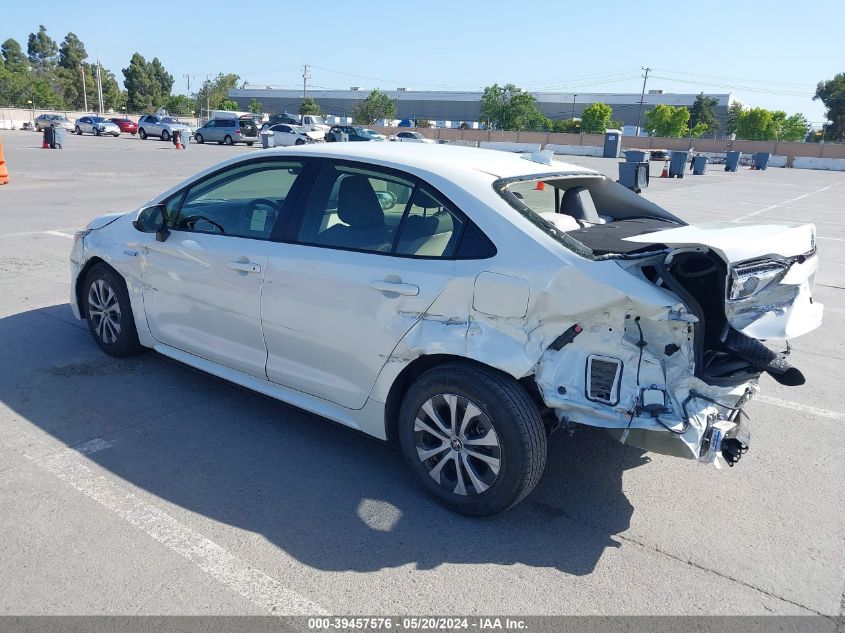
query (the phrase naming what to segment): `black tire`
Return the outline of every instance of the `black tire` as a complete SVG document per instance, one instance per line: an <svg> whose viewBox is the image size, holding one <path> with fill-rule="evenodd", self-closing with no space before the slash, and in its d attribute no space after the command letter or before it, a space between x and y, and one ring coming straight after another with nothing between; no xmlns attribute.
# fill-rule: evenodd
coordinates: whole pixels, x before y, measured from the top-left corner
<svg viewBox="0 0 845 633"><path fill-rule="evenodd" d="M299 146L305 144L305 141L302 139L298 139L295 141L295 145Z"/></svg>
<svg viewBox="0 0 845 633"><path fill-rule="evenodd" d="M99 128L94 127L94 135L96 136L100 136L101 134Z"/></svg>
<svg viewBox="0 0 845 633"><path fill-rule="evenodd" d="M77 135L82 135L82 131L80 127L77 125L76 127L75 125L75 130L74 130Z"/></svg>
<svg viewBox="0 0 845 633"><path fill-rule="evenodd" d="M418 482L442 504L457 512L472 516L489 516L503 511L517 504L529 494L540 480L546 463L547 438L539 410L523 387L513 378L490 369L468 364L455 363L440 366L423 373L409 388L403 399L398 422L398 435L405 459ZM441 394L456 395L458 400L474 404L483 415L472 417L467 429L476 423L478 433L488 436L492 426L498 447L489 450L498 451L498 473L488 468L486 488L478 492L469 474L467 450L479 451L479 445L468 449L458 440L459 449L455 448L455 434L444 451L423 462L417 452L420 442L435 437L415 427L416 420L429 400L436 401ZM449 479L450 464L440 467L437 481L429 474L440 461L453 457L464 461L463 474L455 472L455 460L451 466L455 478ZM459 476L463 481L466 494L459 494L452 487ZM460 437L469 444L468 436L459 432ZM483 469L485 463L477 462ZM479 471L473 473L479 478Z"/></svg>
<svg viewBox="0 0 845 633"><path fill-rule="evenodd" d="M115 270L106 264L101 263L93 266L86 275L82 290L82 302L87 323L96 343L106 354L117 357L126 357L139 353L143 349L139 342L129 297L124 280ZM117 311L113 308L103 311L109 315L107 323L102 323L107 317L97 315L95 309L99 304L107 308L116 305ZM114 293L114 302L106 299L111 296L104 292L104 287ZM119 324L117 330L110 326L110 322ZM97 289L92 288L97 284Z"/></svg>
<svg viewBox="0 0 845 633"><path fill-rule="evenodd" d="M223 141L218 141L219 146L220 145L223 145Z"/></svg>
<svg viewBox="0 0 845 633"><path fill-rule="evenodd" d="M228 145L233 145L233 140L231 136L227 135L226 135L223 140L223 144Z"/></svg>
<svg viewBox="0 0 845 633"><path fill-rule="evenodd" d="M198 133L195 136L195 142L199 144L203 144L204 142L204 140L202 134Z"/></svg>
<svg viewBox="0 0 845 633"><path fill-rule="evenodd" d="M160 138L160 140L164 141L168 141L172 138L171 137L170 133L166 130L162 130Z"/></svg>
<svg viewBox="0 0 845 633"><path fill-rule="evenodd" d="M141 140L146 140L148 135L147 134L144 128L139 128L138 133L139 136Z"/></svg>
<svg viewBox="0 0 845 633"><path fill-rule="evenodd" d="M250 147L254 145L254 142L246 142L246 145Z"/></svg>

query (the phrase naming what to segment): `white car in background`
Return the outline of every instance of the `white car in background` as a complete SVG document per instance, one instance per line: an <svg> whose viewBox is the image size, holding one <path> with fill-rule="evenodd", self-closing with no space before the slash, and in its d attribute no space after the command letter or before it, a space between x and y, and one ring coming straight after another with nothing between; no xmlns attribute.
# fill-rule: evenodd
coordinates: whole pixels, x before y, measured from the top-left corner
<svg viewBox="0 0 845 633"><path fill-rule="evenodd" d="M424 137L421 133L413 131L403 131L389 137L391 141L402 142L424 143L429 144L435 144L436 141Z"/></svg>
<svg viewBox="0 0 845 633"><path fill-rule="evenodd" d="M98 136L108 134L118 138L121 132L119 127L111 121L99 116L84 116L77 119L74 126L74 132L78 135L85 133L90 133Z"/></svg>
<svg viewBox="0 0 845 633"><path fill-rule="evenodd" d="M302 126L290 124L276 124L266 128L274 133L274 142L276 146L287 146L304 145L308 143L321 142L326 134L307 130Z"/></svg>
<svg viewBox="0 0 845 633"><path fill-rule="evenodd" d="M810 290L818 264L813 224L689 224L594 170L552 160L550 151L526 155L435 144L409 147L394 143L330 143L242 154L208 169L162 193L135 211L99 217L76 235L71 255L71 305L106 354L124 356L148 349L400 446L419 484L446 506L470 515L489 515L509 508L528 495L544 471L549 433L583 425L606 428L619 441L653 451L705 462L723 459L733 466L749 446L747 422L741 413L764 371L784 385L802 384L802 373L761 342L791 340L820 326L823 309Z"/></svg>

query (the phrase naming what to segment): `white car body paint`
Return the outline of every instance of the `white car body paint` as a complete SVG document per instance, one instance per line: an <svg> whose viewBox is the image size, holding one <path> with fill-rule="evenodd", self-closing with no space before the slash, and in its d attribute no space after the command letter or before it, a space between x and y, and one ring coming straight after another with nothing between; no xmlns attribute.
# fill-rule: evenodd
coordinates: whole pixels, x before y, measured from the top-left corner
<svg viewBox="0 0 845 633"><path fill-rule="evenodd" d="M506 200L493 186L499 179L548 177L590 183L594 197L623 200L637 213L673 220L671 213L625 190L597 172L567 163L539 164L508 153L442 145L403 146L397 143L338 143L261 151L260 159L308 157L345 160L400 170L433 186L464 212L497 247L497 255L486 259L430 260L389 256L173 230L165 243L132 227L138 211L90 223L89 232L76 240L71 256L71 306L80 318L76 280L92 256L106 261L125 278L141 344L200 369L386 440L385 403L398 376L411 362L423 356L444 354L479 362L520 379L532 379L541 398L562 422L617 429L624 441L669 454L698 459L710 418L725 410L704 399L689 399L691 390L729 406L757 391L756 378L730 385L712 385L695 376L696 354L693 332L701 323L679 295L644 278L636 260L584 256L565 246ZM711 250L728 262L769 253L787 258L807 251L815 229L768 226L758 237L750 227L731 225L731 230L744 232L735 240L726 229L683 227L663 231L659 243L705 252ZM588 400L584 367L590 355L618 359L622 364L616 404ZM804 332L819 326L822 311L787 306L761 315L751 329ZM642 388L664 390L668 406L662 420L636 409ZM798 263L776 286L798 287L807 300L815 264ZM257 159L257 154L243 154L194 176L143 205L156 204L215 170ZM420 289L416 296L383 292L370 283L391 276ZM582 329L576 338L560 349L552 348L556 338L576 324ZM250 275L224 266L241 257L261 267ZM686 430L672 436L663 425ZM654 233L636 239L654 243ZM663 260L668 248L649 258Z"/></svg>

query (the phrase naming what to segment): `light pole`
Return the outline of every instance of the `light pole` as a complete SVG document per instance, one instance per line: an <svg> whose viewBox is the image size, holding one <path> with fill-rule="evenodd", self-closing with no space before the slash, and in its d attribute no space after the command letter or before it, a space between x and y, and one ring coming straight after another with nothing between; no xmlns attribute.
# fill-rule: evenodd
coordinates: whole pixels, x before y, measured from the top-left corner
<svg viewBox="0 0 845 633"><path fill-rule="evenodd" d="M577 95L578 94L573 94L572 105L572 114L571 119L575 120L575 102Z"/></svg>
<svg viewBox="0 0 845 633"><path fill-rule="evenodd" d="M638 117L636 131L636 136L640 137L640 131L642 115L646 85L648 74L652 69L650 68L643 68L644 72L645 71L643 76L644 80L640 99Z"/></svg>

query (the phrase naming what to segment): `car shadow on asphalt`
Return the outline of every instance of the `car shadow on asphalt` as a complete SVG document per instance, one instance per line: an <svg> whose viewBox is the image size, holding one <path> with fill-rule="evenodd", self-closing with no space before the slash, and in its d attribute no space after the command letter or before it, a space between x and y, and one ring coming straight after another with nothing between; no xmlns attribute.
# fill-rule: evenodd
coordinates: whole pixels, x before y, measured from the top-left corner
<svg viewBox="0 0 845 633"><path fill-rule="evenodd" d="M606 548L619 546L614 536L628 529L633 510L622 489L623 472L649 462L642 450L619 445L598 429L552 435L545 475L533 493L517 507L493 518L473 519L452 513L431 500L412 478L398 450L312 415L199 372L150 352L128 359L113 359L100 352L83 323L74 321L67 304L28 311L0 319L0 400L17 414L71 447L101 436L110 447L85 456L132 485L200 516L259 534L304 564L326 571L366 571L412 564L424 570L443 564L515 564L555 568L574 575L591 574ZM203 519L191 526L203 532Z"/></svg>

